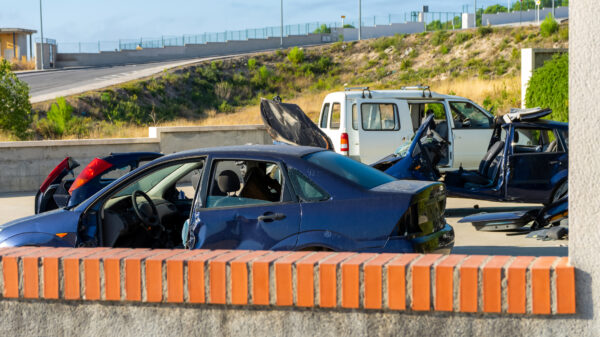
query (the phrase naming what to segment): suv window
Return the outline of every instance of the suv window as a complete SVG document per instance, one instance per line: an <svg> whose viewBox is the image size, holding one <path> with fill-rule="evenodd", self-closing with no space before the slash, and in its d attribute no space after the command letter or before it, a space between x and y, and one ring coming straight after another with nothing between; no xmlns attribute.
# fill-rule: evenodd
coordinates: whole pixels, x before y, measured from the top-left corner
<svg viewBox="0 0 600 337"><path fill-rule="evenodd" d="M273 203L283 201L283 179L278 165L274 163L248 160L221 160L216 162L213 167L211 180L210 180L206 207L211 208L256 205Z"/></svg>
<svg viewBox="0 0 600 337"><path fill-rule="evenodd" d="M331 197L324 190L311 180L299 171L292 168L288 168L288 173L291 183L296 193L302 201L309 202L314 202L323 201L328 199Z"/></svg>
<svg viewBox="0 0 600 337"><path fill-rule="evenodd" d="M482 111L472 104L468 102L450 102L449 104L454 122L455 128L488 128L492 126L492 120Z"/></svg>
<svg viewBox="0 0 600 337"><path fill-rule="evenodd" d="M330 105L329 103L326 103L323 108L321 116L320 128L326 128L327 126L329 109Z"/></svg>
<svg viewBox="0 0 600 337"><path fill-rule="evenodd" d="M361 106L362 128L367 131L391 131L400 129L400 125L398 117L397 108L395 104L387 103L363 103Z"/></svg>
<svg viewBox="0 0 600 337"><path fill-rule="evenodd" d="M339 129L340 125L341 108L341 104L339 103L333 103L331 111L330 129Z"/></svg>
<svg viewBox="0 0 600 337"><path fill-rule="evenodd" d="M546 152L564 152L563 148L552 130L546 129L515 128L514 131L512 144L514 153Z"/></svg>
<svg viewBox="0 0 600 337"><path fill-rule="evenodd" d="M352 127L354 130L358 130L358 110L357 105L355 102L352 106Z"/></svg>

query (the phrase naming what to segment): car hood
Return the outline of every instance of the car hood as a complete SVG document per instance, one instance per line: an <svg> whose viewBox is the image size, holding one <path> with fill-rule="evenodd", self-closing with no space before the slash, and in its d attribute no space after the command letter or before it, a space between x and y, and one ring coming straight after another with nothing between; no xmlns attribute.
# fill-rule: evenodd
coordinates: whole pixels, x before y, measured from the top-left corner
<svg viewBox="0 0 600 337"><path fill-rule="evenodd" d="M76 233L79 219L81 213L63 209L59 209L11 221L0 226L0 242L4 241L12 236L25 233L47 233L53 235L59 233Z"/></svg>
<svg viewBox="0 0 600 337"><path fill-rule="evenodd" d="M333 144L329 137L314 123L310 119L297 105L293 104L283 103L271 100L262 99L260 106L261 116L269 134L275 141L293 145L321 147L326 149L333 150Z"/></svg>

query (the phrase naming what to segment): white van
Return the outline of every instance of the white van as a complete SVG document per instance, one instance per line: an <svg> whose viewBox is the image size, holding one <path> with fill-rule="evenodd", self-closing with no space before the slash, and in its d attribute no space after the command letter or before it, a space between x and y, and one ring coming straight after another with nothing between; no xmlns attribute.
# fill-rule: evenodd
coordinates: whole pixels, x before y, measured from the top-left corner
<svg viewBox="0 0 600 337"><path fill-rule="evenodd" d="M429 86L417 86L413 87L404 87L400 90L371 90L367 87L345 88L345 91L331 93L326 96L322 105L318 126L333 142L336 153L347 155L368 165L392 153L401 145L410 140L420 125L422 118L430 113L435 114L436 131L450 143L448 152L440 164L440 169L457 168L462 165L466 169L476 169L487 150L493 127L493 116L487 111L468 99L457 96L443 95L430 91Z"/></svg>

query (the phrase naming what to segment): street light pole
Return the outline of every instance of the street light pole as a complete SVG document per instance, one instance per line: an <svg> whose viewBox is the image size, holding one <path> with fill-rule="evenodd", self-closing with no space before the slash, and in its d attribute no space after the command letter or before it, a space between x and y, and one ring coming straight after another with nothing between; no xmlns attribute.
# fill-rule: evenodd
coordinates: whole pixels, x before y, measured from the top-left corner
<svg viewBox="0 0 600 337"><path fill-rule="evenodd" d="M43 30L42 11L42 0L39 1L40 5L40 20L41 40L41 46L40 50L41 50L40 56L40 60L41 70L45 69L44 68L44 39Z"/></svg>
<svg viewBox="0 0 600 337"><path fill-rule="evenodd" d="M478 1L474 0L474 8L475 12L474 19L474 27L477 27L477 20L476 22L477 16L477 2Z"/></svg>
<svg viewBox="0 0 600 337"><path fill-rule="evenodd" d="M358 39L360 42L361 38L362 22L361 4L361 0L358 1L359 11L359 15L358 32Z"/></svg>
<svg viewBox="0 0 600 337"><path fill-rule="evenodd" d="M283 48L283 36L284 32L283 23L283 0L281 0L280 3L280 10L281 8L280 17L280 25L281 23L280 32L280 47Z"/></svg>

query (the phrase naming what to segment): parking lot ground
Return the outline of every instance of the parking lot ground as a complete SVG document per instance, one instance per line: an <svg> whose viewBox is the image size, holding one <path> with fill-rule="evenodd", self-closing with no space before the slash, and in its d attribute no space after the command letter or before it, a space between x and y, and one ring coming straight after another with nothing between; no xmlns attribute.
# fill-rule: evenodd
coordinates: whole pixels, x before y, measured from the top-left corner
<svg viewBox="0 0 600 337"><path fill-rule="evenodd" d="M509 255L556 256L568 256L568 241L564 240L556 241L542 241L531 238L526 238L525 235L508 236L503 232L477 232L470 223L457 223L462 217L481 212L501 212L505 211L529 209L540 205L492 202L469 199L448 198L446 214L448 223L454 227L456 239L453 253L460 254ZM33 207L35 193L22 192L24 193L0 193L0 224L34 214ZM475 209L476 204L479 208Z"/></svg>

